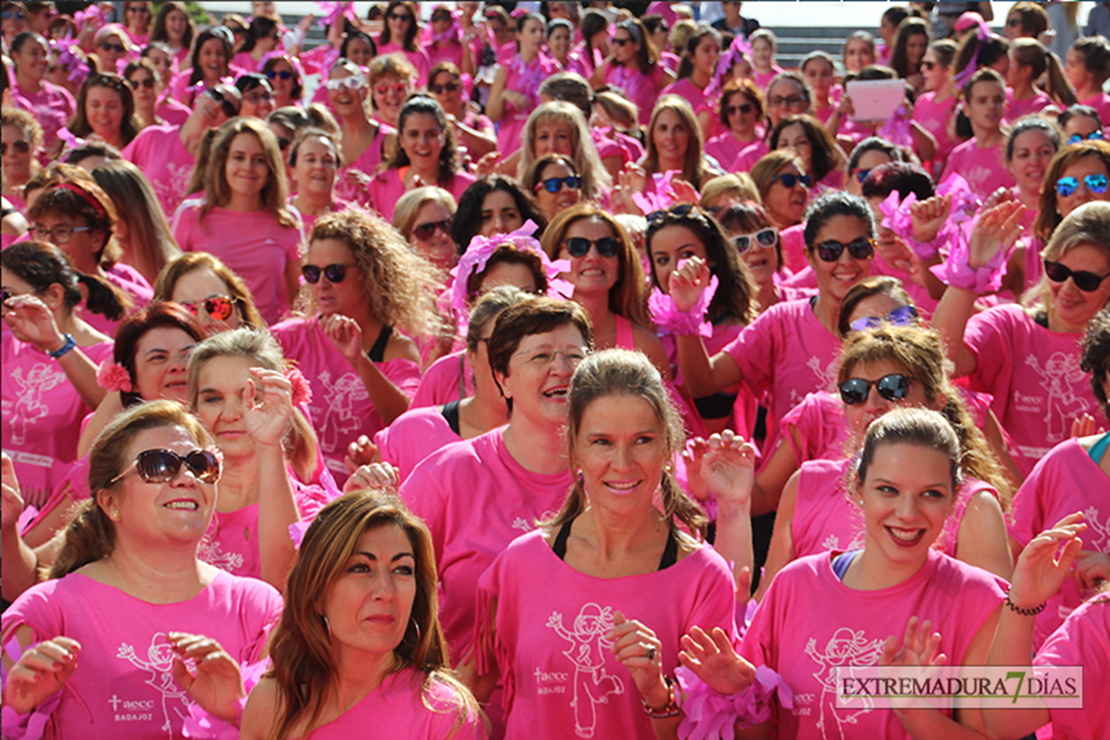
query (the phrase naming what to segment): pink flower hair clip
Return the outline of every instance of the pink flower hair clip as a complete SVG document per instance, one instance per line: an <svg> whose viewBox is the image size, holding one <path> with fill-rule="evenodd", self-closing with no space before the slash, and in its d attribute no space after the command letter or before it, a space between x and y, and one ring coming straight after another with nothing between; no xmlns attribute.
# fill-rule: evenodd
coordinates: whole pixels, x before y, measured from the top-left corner
<svg viewBox="0 0 1110 740"><path fill-rule="evenodd" d="M109 391L131 392L133 387L130 374L125 367L106 358L99 366L96 377L99 385Z"/></svg>
<svg viewBox="0 0 1110 740"><path fill-rule="evenodd" d="M309 403L312 399L312 390L310 384L298 368L291 367L286 370L286 376L292 386L291 397L292 404L296 406Z"/></svg>

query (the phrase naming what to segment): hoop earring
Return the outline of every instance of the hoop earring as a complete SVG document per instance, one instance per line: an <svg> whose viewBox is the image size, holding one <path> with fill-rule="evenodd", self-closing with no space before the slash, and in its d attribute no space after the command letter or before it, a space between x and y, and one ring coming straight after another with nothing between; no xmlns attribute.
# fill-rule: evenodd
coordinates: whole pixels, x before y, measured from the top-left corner
<svg viewBox="0 0 1110 740"><path fill-rule="evenodd" d="M416 641L419 642L422 634L419 623L414 619L416 618L411 618L411 622L415 630L416 636Z"/></svg>
<svg viewBox="0 0 1110 740"><path fill-rule="evenodd" d="M327 615L320 615L325 625L329 638L332 636L332 631L330 627L330 624L326 616Z"/></svg>

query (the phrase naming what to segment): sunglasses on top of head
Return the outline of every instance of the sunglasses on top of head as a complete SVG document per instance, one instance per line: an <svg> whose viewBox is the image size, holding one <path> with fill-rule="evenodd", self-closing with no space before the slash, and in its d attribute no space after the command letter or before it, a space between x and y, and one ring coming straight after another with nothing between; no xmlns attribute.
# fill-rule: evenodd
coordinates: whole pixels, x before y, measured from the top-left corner
<svg viewBox="0 0 1110 740"><path fill-rule="evenodd" d="M1086 140L1104 140L1105 136L1102 129L1096 129L1085 136L1078 133L1072 134L1069 138L1067 143L1070 145Z"/></svg>
<svg viewBox="0 0 1110 740"><path fill-rule="evenodd" d="M891 374L874 381L870 381L859 378L853 378L846 381L839 386L842 401L847 405L855 405L865 403L870 394L870 390L873 385L882 398L890 402L899 401L905 398L908 393L912 378L902 374Z"/></svg>
<svg viewBox="0 0 1110 740"><path fill-rule="evenodd" d="M163 449L154 449L141 452L130 466L110 481L107 485L112 485L125 477L133 471L137 472L141 479L148 483L166 483L175 479L183 463L192 474L201 482L211 484L219 481L221 469L219 458L211 451L197 449L182 456L172 451Z"/></svg>
<svg viewBox="0 0 1110 740"><path fill-rule="evenodd" d="M915 307L908 305L897 307L885 316L870 316L862 317L850 323L850 329L857 332L881 326L884 322L894 326L908 326L916 323L918 316Z"/></svg>

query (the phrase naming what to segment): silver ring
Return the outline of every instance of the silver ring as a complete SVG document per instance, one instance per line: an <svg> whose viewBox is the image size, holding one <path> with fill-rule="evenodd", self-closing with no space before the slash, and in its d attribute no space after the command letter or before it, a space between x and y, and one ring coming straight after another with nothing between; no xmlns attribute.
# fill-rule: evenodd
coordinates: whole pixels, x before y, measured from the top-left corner
<svg viewBox="0 0 1110 740"><path fill-rule="evenodd" d="M646 657L649 661L653 661L656 657L657 651L656 647L652 646L647 649Z"/></svg>

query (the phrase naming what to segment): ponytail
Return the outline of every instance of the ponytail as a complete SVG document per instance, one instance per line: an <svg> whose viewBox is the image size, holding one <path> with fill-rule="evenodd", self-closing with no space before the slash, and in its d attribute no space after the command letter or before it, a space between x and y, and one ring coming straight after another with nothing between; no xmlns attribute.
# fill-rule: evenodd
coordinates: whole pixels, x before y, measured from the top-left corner
<svg viewBox="0 0 1110 740"><path fill-rule="evenodd" d="M1060 60L1055 53L1046 49L1045 59L1047 76L1046 93L1064 109L1077 103L1077 98L1075 92L1065 74Z"/></svg>
<svg viewBox="0 0 1110 740"><path fill-rule="evenodd" d="M64 542L53 564L45 574L48 579L62 578L89 563L100 560L111 554L115 545L115 528L98 503L95 496L80 503L73 519L64 531Z"/></svg>
<svg viewBox="0 0 1110 740"><path fill-rule="evenodd" d="M110 320L115 321L121 320L127 312L133 306L133 302L128 295L106 280L98 276L78 273L77 281L87 289L86 307L93 313L104 316Z"/></svg>

